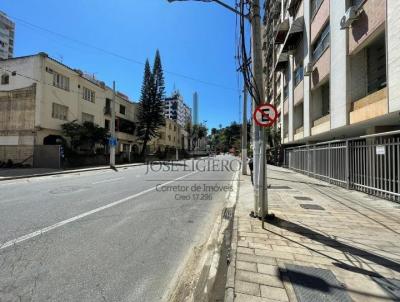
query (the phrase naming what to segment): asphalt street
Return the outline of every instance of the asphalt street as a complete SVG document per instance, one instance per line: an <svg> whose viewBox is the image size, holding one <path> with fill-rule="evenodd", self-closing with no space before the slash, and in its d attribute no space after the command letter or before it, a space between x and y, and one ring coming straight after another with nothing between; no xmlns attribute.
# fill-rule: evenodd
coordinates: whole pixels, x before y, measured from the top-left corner
<svg viewBox="0 0 400 302"><path fill-rule="evenodd" d="M233 175L239 169L237 160L227 155L213 158L162 165L156 164L152 166L145 165L121 169L117 171L107 170L0 182L0 302L23 301L159 301L164 299L171 288L187 256L193 247L206 241L216 218L221 213Z"/></svg>

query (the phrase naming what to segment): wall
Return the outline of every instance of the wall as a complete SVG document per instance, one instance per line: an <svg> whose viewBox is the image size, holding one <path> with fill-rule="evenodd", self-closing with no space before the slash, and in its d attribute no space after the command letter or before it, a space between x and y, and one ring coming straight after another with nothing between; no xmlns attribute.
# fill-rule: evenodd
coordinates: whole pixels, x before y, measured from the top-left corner
<svg viewBox="0 0 400 302"><path fill-rule="evenodd" d="M329 19L330 9L330 0L324 0L319 9L313 20L311 22L311 44L313 44L315 40L318 36L321 31L322 30ZM336 2L338 1L336 0L332 0ZM340 1L343 2L345 1Z"/></svg>
<svg viewBox="0 0 400 302"><path fill-rule="evenodd" d="M331 57L330 70L330 96L331 128L339 128L348 124L348 113L350 109L351 102L349 97L350 93L349 84L349 62L347 54L347 34L346 30L341 30L340 22L346 11L346 1L330 1L331 5L330 10L330 37L331 41L330 46Z"/></svg>
<svg viewBox="0 0 400 302"><path fill-rule="evenodd" d="M400 109L400 41L400 34L399 36L400 20L399 16L400 8L400 0L387 0L387 11L388 15L387 28L387 43L388 54L387 58L388 70L389 108L389 112L394 112Z"/></svg>
<svg viewBox="0 0 400 302"><path fill-rule="evenodd" d="M349 30L349 53L351 54L358 49L363 46L362 44L371 38L375 35L377 30L379 31L383 30L383 26L386 18L385 5L384 5L386 1L382 0L367 0L363 6L362 11L357 20L354 22ZM336 1L338 6L343 1Z"/></svg>

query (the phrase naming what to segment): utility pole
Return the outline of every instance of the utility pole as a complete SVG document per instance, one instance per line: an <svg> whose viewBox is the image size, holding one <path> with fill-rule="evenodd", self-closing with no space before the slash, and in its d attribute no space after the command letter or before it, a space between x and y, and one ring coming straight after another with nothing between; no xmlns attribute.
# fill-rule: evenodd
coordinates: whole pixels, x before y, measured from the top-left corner
<svg viewBox="0 0 400 302"><path fill-rule="evenodd" d="M111 121L110 130L111 134L110 147L110 166L111 168L115 168L115 153L116 143L115 124L115 96L116 94L115 81L113 81L113 94L111 108Z"/></svg>
<svg viewBox="0 0 400 302"><path fill-rule="evenodd" d="M256 88L255 94L260 99L255 101L259 105L265 102L265 97L263 85L263 72L262 53L261 30L260 1L258 0L251 0L250 16L252 36L252 42L253 56L252 60L253 64L254 83ZM264 228L264 221L268 213L265 206L267 201L266 174L266 141L265 128L254 125L255 129L255 154L260 152L258 183L259 195L258 204L254 214L262 218L262 225ZM259 137L261 139L261 143L256 142Z"/></svg>
<svg viewBox="0 0 400 302"><path fill-rule="evenodd" d="M243 91L244 95L243 100L243 111L242 130L242 173L243 175L247 175L247 88L245 82Z"/></svg>

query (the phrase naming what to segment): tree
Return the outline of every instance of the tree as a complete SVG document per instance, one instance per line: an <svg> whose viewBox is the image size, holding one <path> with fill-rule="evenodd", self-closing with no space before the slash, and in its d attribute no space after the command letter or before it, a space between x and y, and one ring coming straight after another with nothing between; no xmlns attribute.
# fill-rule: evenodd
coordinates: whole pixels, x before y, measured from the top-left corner
<svg viewBox="0 0 400 302"><path fill-rule="evenodd" d="M63 133L66 137L70 138L70 142L72 149L76 149L83 146L88 146L91 152L93 152L96 144L106 145L108 140L109 136L107 129L101 127L91 122L86 122L81 125L75 121L71 121L73 122L66 123L62 125L62 129Z"/></svg>
<svg viewBox="0 0 400 302"><path fill-rule="evenodd" d="M141 92L141 96L138 109L138 137L143 141L143 147L141 152L141 156L144 157L148 142L153 138L158 136L158 129L166 124L163 112L163 105L162 98L165 90L162 69L161 62L158 56L156 54L155 66L153 74L151 71L150 65L148 60L146 60L143 82Z"/></svg>

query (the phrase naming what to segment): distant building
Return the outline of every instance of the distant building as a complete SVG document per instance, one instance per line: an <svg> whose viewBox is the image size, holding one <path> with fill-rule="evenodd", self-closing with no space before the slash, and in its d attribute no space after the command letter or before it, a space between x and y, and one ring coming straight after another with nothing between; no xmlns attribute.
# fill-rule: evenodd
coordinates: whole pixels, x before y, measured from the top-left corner
<svg viewBox="0 0 400 302"><path fill-rule="evenodd" d="M14 49L14 39L15 23L10 20L5 13L4 13L0 11L0 59L8 59L13 57Z"/></svg>
<svg viewBox="0 0 400 302"><path fill-rule="evenodd" d="M190 107L187 106L184 102L182 95L177 91L175 91L172 95L171 97L165 99L164 113L166 118L177 122L180 126L185 127L186 123L190 122L192 117L192 113Z"/></svg>
<svg viewBox="0 0 400 302"><path fill-rule="evenodd" d="M198 120L198 94L196 91L193 96L193 124L196 125L199 123Z"/></svg>

